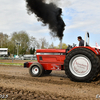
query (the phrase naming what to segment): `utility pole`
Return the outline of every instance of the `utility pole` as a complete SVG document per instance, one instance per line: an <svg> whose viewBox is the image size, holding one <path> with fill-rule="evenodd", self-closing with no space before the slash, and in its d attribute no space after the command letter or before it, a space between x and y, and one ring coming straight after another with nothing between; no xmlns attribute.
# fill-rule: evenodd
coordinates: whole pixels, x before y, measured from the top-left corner
<svg viewBox="0 0 100 100"><path fill-rule="evenodd" d="M1 40L1 49L2 47L2 38Z"/></svg>
<svg viewBox="0 0 100 100"><path fill-rule="evenodd" d="M17 42L16 44L17 46L17 56L19 53L19 47L21 44Z"/></svg>
<svg viewBox="0 0 100 100"><path fill-rule="evenodd" d="M17 56L18 54L18 47L20 46L17 46Z"/></svg>

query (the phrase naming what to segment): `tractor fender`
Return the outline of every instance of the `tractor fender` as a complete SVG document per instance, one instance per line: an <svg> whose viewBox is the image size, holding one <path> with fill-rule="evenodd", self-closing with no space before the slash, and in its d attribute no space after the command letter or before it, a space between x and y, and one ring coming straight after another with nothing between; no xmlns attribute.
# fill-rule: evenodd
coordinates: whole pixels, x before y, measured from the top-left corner
<svg viewBox="0 0 100 100"><path fill-rule="evenodd" d="M72 48L69 52L68 50L68 53L77 48L85 48L92 51L93 52L97 55L99 55L99 54L98 50L94 48L89 46L84 46L86 47L82 46L78 46L80 47L76 47Z"/></svg>

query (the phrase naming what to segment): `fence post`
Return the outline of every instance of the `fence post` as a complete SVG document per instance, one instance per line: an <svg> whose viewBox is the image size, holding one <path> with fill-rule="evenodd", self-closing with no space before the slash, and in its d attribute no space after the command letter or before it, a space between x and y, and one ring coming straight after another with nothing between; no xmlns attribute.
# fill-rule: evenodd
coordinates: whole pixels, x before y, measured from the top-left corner
<svg viewBox="0 0 100 100"><path fill-rule="evenodd" d="M12 58L12 64L13 62L13 56Z"/></svg>

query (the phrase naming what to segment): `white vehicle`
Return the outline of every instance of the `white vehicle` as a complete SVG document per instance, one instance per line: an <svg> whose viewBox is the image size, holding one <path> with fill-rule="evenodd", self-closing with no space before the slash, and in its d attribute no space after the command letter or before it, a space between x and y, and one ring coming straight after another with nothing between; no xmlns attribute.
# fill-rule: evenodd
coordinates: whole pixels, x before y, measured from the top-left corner
<svg viewBox="0 0 100 100"><path fill-rule="evenodd" d="M8 48L0 48L0 56L8 56Z"/></svg>

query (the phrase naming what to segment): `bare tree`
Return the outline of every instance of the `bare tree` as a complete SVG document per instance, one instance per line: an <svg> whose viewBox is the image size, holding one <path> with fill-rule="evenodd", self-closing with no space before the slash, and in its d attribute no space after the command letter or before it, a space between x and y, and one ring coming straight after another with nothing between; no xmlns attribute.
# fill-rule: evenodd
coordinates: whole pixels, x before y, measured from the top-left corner
<svg viewBox="0 0 100 100"><path fill-rule="evenodd" d="M53 50L54 46L53 41L51 45L49 45L49 48L52 48Z"/></svg>
<svg viewBox="0 0 100 100"><path fill-rule="evenodd" d="M9 36L8 35L1 32L0 35L0 47L2 48L6 47L7 49L8 45L8 38Z"/></svg>
<svg viewBox="0 0 100 100"><path fill-rule="evenodd" d="M31 36L30 41L30 47L31 45L34 49L35 48L39 49L40 48L40 44L39 43L36 39L35 37Z"/></svg>
<svg viewBox="0 0 100 100"><path fill-rule="evenodd" d="M40 39L41 50L42 49L44 49L49 47L49 43L48 43L45 38L46 37Z"/></svg>

